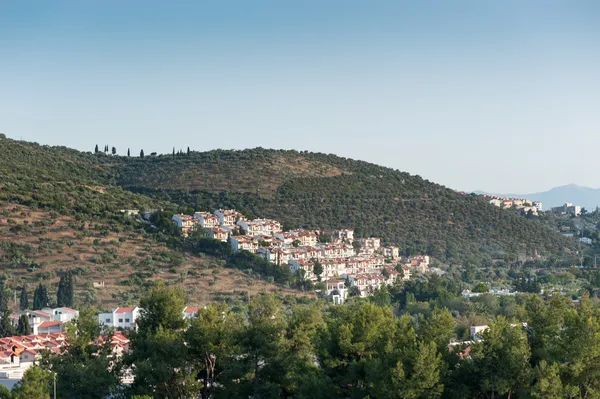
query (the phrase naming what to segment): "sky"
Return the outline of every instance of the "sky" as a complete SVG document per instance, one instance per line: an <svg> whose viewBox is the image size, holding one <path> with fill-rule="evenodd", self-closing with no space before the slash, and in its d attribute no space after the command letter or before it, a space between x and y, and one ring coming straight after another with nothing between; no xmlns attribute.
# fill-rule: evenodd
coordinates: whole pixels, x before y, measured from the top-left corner
<svg viewBox="0 0 600 399"><path fill-rule="evenodd" d="M300 1L262 0L179 0L175 2L144 0L0 1L0 131L13 138L92 151L95 144L115 146L119 152L171 152L172 147L202 151L211 149L276 148L317 151L369 161L411 173L459 190L528 193L570 183L600 188L597 157L600 137L600 1L510 0L497 1L465 0L304 0Z"/></svg>

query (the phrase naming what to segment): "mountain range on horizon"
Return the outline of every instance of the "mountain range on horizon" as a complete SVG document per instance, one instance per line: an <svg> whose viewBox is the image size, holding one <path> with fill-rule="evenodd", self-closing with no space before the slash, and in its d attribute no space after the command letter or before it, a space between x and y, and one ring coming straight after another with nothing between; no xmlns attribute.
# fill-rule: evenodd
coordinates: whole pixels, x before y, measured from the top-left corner
<svg viewBox="0 0 600 399"><path fill-rule="evenodd" d="M571 183L569 184L552 188L546 191L526 194L511 194L493 193L482 191L472 191L476 194L484 194L484 193L497 195L505 197L516 198L525 198L534 201L542 201L543 209L545 210L562 205L567 202L583 207L590 211L594 210L598 206L600 206L600 188L591 188Z"/></svg>

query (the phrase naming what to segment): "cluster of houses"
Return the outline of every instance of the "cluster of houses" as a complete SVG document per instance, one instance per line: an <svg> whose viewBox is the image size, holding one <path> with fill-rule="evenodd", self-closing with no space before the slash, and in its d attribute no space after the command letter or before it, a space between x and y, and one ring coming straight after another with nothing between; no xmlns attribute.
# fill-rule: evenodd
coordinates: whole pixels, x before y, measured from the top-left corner
<svg viewBox="0 0 600 399"><path fill-rule="evenodd" d="M31 327L34 335L60 333L63 331L63 325L79 316L79 311L66 307L60 307L58 308L44 308L40 310L26 311L22 313L27 316L29 324ZM13 326L17 327L21 314L13 314L10 317Z"/></svg>
<svg viewBox="0 0 600 399"><path fill-rule="evenodd" d="M20 379L26 370L37 362L44 351L48 351L61 354L66 344L66 338L65 334L61 332L55 333L42 333L23 336L16 336L0 338L0 378L9 379ZM110 337L110 345L113 355L117 357L121 355L129 350L129 339L121 332L116 331ZM107 337L103 336L98 338L98 343L106 343Z"/></svg>
<svg viewBox="0 0 600 399"><path fill-rule="evenodd" d="M241 213L235 210L218 209L213 212L196 212L192 215L175 214L172 219L186 236L196 229L204 229L210 238L230 243L233 251L247 251L262 257L272 263L289 267L292 272L301 274L304 278L315 282L319 280L326 284L326 295L336 302L341 304L347 296L351 287L358 290L363 297L369 295L384 284L392 284L398 279L409 280L413 271L428 272L430 259L425 255L404 258L399 256L399 247L382 245L381 239L376 237L355 239L353 229L322 230L297 229L283 232L281 222L270 219L260 219L249 220ZM323 272L317 276L314 268L316 263L322 266Z"/></svg>
<svg viewBox="0 0 600 399"><path fill-rule="evenodd" d="M53 309L48 308L24 313L28 316L33 331L31 335L0 338L0 379L20 379L25 371L39 360L44 351L50 351L61 355L67 338L63 331L64 325L79 317L79 311L65 307ZM97 344L106 344L108 339L113 356L118 357L129 351L129 340L123 330L135 329L137 321L142 310L138 307L119 307L108 313L102 313L98 315L99 325L110 328L111 334L97 338ZM183 319L193 319L201 308L193 306L188 306L183 309L182 314ZM11 320L15 325L19 316L11 315Z"/></svg>
<svg viewBox="0 0 600 399"><path fill-rule="evenodd" d="M525 213L529 213L530 211L535 215L542 211L542 203L539 201L532 201L527 199L502 197L500 196L488 194L483 194L483 197L488 203L501 208L508 209L513 209L520 210Z"/></svg>

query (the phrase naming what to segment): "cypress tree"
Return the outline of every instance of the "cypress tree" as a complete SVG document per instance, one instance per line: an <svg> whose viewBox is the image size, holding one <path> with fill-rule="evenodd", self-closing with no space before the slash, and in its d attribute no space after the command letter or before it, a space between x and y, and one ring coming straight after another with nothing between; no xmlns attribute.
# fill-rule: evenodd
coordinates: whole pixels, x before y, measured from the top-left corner
<svg viewBox="0 0 600 399"><path fill-rule="evenodd" d="M99 151L99 148L97 144L96 143L94 152L96 155Z"/></svg>
<svg viewBox="0 0 600 399"><path fill-rule="evenodd" d="M32 333L32 329L29 323L29 320L27 316L28 315L22 314L19 318L17 330L17 334L22 336L25 335L31 335Z"/></svg>
<svg viewBox="0 0 600 399"><path fill-rule="evenodd" d="M39 310L47 306L49 301L48 299L48 295L46 287L41 283L40 283L38 287L36 289L34 293L33 306L33 310Z"/></svg>
<svg viewBox="0 0 600 399"><path fill-rule="evenodd" d="M0 337L6 337L15 335L15 330L11 322L10 318L10 314L8 306L9 304L9 299L6 292L4 279L0 283Z"/></svg>
<svg viewBox="0 0 600 399"><path fill-rule="evenodd" d="M190 154L190 148L188 145L187 150L187 155L189 158Z"/></svg>
<svg viewBox="0 0 600 399"><path fill-rule="evenodd" d="M172 154L174 160L175 158L175 147L173 147L173 151Z"/></svg>
<svg viewBox="0 0 600 399"><path fill-rule="evenodd" d="M68 270L65 274L60 277L60 281L58 286L57 295L57 307L73 307L73 278L71 270Z"/></svg>
<svg viewBox="0 0 600 399"><path fill-rule="evenodd" d="M140 158L144 159L142 158L144 158L144 153L143 148L140 152Z"/></svg>
<svg viewBox="0 0 600 399"><path fill-rule="evenodd" d="M21 310L25 310L28 309L29 303L27 288L27 285L23 285L20 296L20 308Z"/></svg>
<svg viewBox="0 0 600 399"><path fill-rule="evenodd" d="M127 157L130 157L130 150L128 147L127 153Z"/></svg>

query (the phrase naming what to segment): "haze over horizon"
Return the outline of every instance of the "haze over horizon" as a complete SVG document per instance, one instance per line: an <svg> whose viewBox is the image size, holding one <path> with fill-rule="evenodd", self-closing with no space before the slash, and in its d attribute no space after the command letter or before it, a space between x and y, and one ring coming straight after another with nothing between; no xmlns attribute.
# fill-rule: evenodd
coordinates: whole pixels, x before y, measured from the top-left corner
<svg viewBox="0 0 600 399"><path fill-rule="evenodd" d="M0 4L0 128L8 137L92 151L94 144L116 146L121 155L130 147L133 153L169 152L173 146L198 150L262 147L317 151L360 159L399 169L456 189L509 193L533 193L573 182L583 186L600 187L594 176L600 119L600 52L596 51L600 36L600 3L593 1L533 1L481 2L460 0L451 4L439 2L309 0L293 3L276 1L178 2L176 8L162 1L89 2L7 2Z"/></svg>

